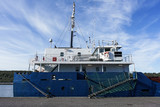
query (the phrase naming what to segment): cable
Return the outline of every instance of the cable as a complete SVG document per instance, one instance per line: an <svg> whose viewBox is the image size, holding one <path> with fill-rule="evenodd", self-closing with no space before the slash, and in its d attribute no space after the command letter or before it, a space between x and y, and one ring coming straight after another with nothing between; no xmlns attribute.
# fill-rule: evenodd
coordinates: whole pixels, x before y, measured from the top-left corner
<svg viewBox="0 0 160 107"><path fill-rule="evenodd" d="M80 28L77 21L76 20L77 24L77 25L81 34L82 34L83 39L85 42L86 43L86 41ZM88 44L86 44L86 45L87 45Z"/></svg>
<svg viewBox="0 0 160 107"><path fill-rule="evenodd" d="M67 27L66 25L65 32L62 34L65 34L67 30L67 28L71 25L70 21ZM62 41L63 41L64 35L63 36L61 40L59 45L61 45Z"/></svg>
<svg viewBox="0 0 160 107"><path fill-rule="evenodd" d="M64 33L70 22L68 22L65 26L63 30L55 44L56 46L59 41L61 37Z"/></svg>

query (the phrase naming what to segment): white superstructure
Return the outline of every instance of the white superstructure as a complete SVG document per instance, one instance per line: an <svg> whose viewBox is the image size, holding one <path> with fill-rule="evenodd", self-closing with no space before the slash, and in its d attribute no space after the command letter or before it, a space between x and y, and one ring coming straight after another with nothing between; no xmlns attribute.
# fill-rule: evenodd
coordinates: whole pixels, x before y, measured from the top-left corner
<svg viewBox="0 0 160 107"><path fill-rule="evenodd" d="M33 71L46 72L80 72L84 71L89 72L129 72L129 65L132 64L133 64L131 55L123 55L121 51L119 51L122 47L115 41L110 42L112 43L106 43L106 45L102 46L97 46L94 50L92 49L87 48L83 49L81 48L77 48L73 47L73 36L75 23L74 21L75 15L74 17L75 11L75 4L73 4L73 12L71 18L72 25L71 26L71 42L70 47L58 47L50 48L46 48L44 54L40 55L35 54L35 58L30 61L30 65L33 65ZM50 41L52 45L52 39L48 40Z"/></svg>

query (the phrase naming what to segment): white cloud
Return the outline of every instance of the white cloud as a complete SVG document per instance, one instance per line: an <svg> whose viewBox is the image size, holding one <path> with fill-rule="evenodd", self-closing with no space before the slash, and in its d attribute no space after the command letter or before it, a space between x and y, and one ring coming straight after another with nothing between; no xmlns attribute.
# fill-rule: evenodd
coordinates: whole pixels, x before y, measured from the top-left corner
<svg viewBox="0 0 160 107"><path fill-rule="evenodd" d="M34 5L28 4L24 1L19 0L18 2L13 1L9 1L0 1L0 15L0 19L1 23L0 28L1 43L0 48L0 58L4 61L0 61L1 67L0 69L18 69L27 68L28 64L28 56L35 53L37 49L42 53L44 48L49 46L49 42L47 46L48 38L53 37L53 41L56 42L59 37L65 26L71 14L72 8L72 4L67 4L66 1L54 1L53 4L54 6L49 7L50 5L48 2L44 3L34 1ZM130 53L133 53L134 60L136 64L138 71L155 71L159 69L152 66L160 57L160 49L159 44L160 36L156 36L156 39L150 38L148 34L144 34L140 35L136 35L128 34L123 28L128 26L132 26L132 16L136 10L143 6L144 1L133 0L135 1L111 0L88 0L87 2L81 1L75 1L80 5L76 5L76 19L82 31L80 31L76 24L77 35L74 40L76 46L78 46L79 40L82 45L82 47L86 47L81 33L82 32L85 39L88 40L88 37L94 35L92 39L101 40L116 40L123 46L124 46L123 50ZM60 45L65 45L69 46L70 38L70 33L67 29L58 42L63 41ZM156 19L146 26L142 29L146 29L154 23L160 19ZM153 3L150 7L152 7L157 3ZM152 54L152 58L148 58Z"/></svg>
<svg viewBox="0 0 160 107"><path fill-rule="evenodd" d="M160 60L160 48L159 41L160 39L156 38L156 39L147 38L145 37L144 39L140 39L136 41L135 42L132 46L133 56L135 63L137 67L137 70L143 72L158 72L159 70L158 66L156 67L155 68L154 63L158 63L158 60Z"/></svg>

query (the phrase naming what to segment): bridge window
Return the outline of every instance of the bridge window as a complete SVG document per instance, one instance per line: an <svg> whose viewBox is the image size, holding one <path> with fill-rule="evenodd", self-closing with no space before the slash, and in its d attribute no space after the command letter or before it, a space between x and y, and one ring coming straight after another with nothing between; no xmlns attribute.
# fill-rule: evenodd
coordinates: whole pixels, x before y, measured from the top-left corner
<svg viewBox="0 0 160 107"><path fill-rule="evenodd" d="M60 55L62 58L64 56L64 52L61 52Z"/></svg>
<svg viewBox="0 0 160 107"><path fill-rule="evenodd" d="M108 51L110 51L110 48L105 48L105 52Z"/></svg>
<svg viewBox="0 0 160 107"><path fill-rule="evenodd" d="M78 56L81 56L81 52L78 52Z"/></svg>
<svg viewBox="0 0 160 107"><path fill-rule="evenodd" d="M104 52L104 48L100 48L100 53Z"/></svg>
<svg viewBox="0 0 160 107"><path fill-rule="evenodd" d="M112 52L116 51L115 48L112 48L111 51L114 51Z"/></svg>
<svg viewBox="0 0 160 107"><path fill-rule="evenodd" d="M114 52L114 56L117 57L122 57L122 52Z"/></svg>

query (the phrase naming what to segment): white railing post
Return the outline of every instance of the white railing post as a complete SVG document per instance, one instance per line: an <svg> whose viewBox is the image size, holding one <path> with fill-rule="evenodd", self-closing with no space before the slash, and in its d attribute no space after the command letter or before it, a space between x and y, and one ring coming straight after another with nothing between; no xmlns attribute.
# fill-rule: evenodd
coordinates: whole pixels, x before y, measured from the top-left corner
<svg viewBox="0 0 160 107"><path fill-rule="evenodd" d="M60 64L58 64L58 73L60 70Z"/></svg>
<svg viewBox="0 0 160 107"><path fill-rule="evenodd" d="M103 65L102 63L102 72L104 72Z"/></svg>
<svg viewBox="0 0 160 107"><path fill-rule="evenodd" d="M82 65L80 63L80 72L82 72Z"/></svg>

